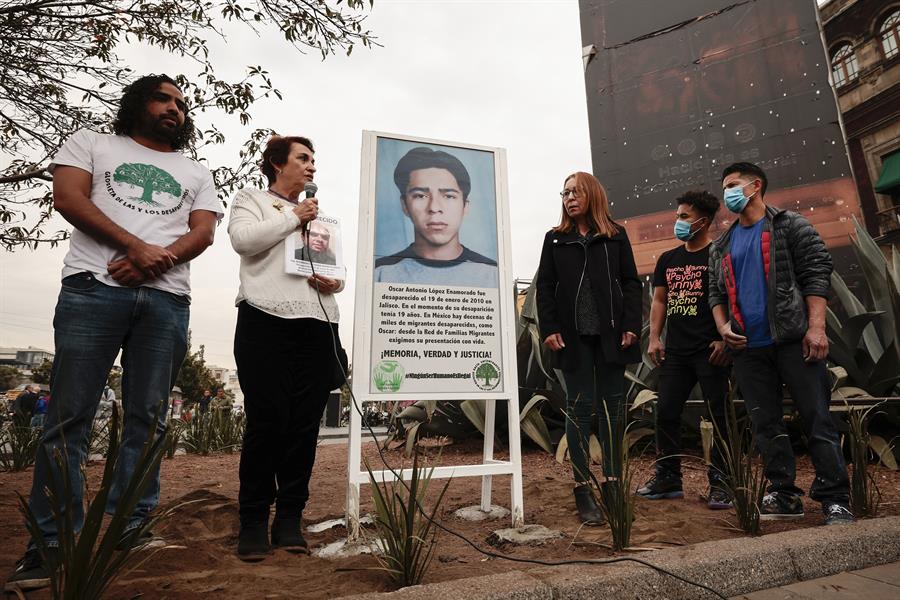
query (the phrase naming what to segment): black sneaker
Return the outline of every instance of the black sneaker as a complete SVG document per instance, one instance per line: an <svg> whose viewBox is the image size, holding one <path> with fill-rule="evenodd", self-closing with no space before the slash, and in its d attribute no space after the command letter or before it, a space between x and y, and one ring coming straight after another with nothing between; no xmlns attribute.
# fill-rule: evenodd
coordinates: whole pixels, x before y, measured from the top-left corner
<svg viewBox="0 0 900 600"><path fill-rule="evenodd" d="M642 487L635 492L640 496L651 500L683 498L684 494L681 476L667 473L657 473Z"/></svg>
<svg viewBox="0 0 900 600"><path fill-rule="evenodd" d="M4 587L5 592L14 593L18 591L27 591L39 589L50 586L50 570L36 548L30 548L18 562L14 571L8 578ZM55 556L58 550L50 548L51 556Z"/></svg>
<svg viewBox="0 0 900 600"><path fill-rule="evenodd" d="M156 548L164 546L165 542L161 537L157 536L149 529L134 528L125 532L116 546L116 550L120 551Z"/></svg>
<svg viewBox="0 0 900 600"><path fill-rule="evenodd" d="M763 499L760 514L760 520L786 520L803 518L804 514L802 503L799 496L792 494L780 492L773 492L765 495Z"/></svg>
<svg viewBox="0 0 900 600"><path fill-rule="evenodd" d="M825 525L835 525L853 523L855 519L847 504L834 502L836 503L823 503L823 511L825 515Z"/></svg>
<svg viewBox="0 0 900 600"><path fill-rule="evenodd" d="M727 489L718 485L711 485L708 497L708 508L715 510L723 510L732 508L733 500L732 496Z"/></svg>

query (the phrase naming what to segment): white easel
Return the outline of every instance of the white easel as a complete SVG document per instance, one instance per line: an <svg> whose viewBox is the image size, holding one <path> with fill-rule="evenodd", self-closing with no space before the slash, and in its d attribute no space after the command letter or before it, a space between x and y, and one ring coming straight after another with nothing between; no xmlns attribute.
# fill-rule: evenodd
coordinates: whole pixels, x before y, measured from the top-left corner
<svg viewBox="0 0 900 600"><path fill-rule="evenodd" d="M507 174L505 151L501 149L465 145L399 135L363 132L356 301L355 308L353 362L366 375L353 378L353 392L360 409L363 402L420 399L447 401L476 400L485 402L485 430L482 463L473 465L440 466L434 469L432 477L437 478L480 476L482 480L481 509L486 512L491 510L492 480L493 475L511 475L511 517L514 528L524 525L517 373L515 347L515 315L509 229ZM368 373L370 367L372 292L375 215L376 144L379 137L429 144L447 145L492 152L494 156L498 234L498 263L500 278L500 304L503 392L481 392L468 394L463 399L457 394L438 393L424 394L371 394ZM357 539L359 531L360 485L369 483L369 473L362 468L362 448L363 430L360 415L351 405L348 458L347 520L349 539ZM497 400L508 400L509 461L494 460L494 442ZM376 482L393 481L397 476L385 468L373 472ZM411 477L412 469L404 469L397 472L405 481Z"/></svg>

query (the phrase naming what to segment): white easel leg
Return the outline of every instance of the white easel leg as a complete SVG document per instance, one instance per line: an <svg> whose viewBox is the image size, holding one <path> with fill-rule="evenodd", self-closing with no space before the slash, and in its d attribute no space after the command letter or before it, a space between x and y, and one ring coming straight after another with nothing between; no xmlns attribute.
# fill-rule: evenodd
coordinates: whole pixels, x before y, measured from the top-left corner
<svg viewBox="0 0 900 600"><path fill-rule="evenodd" d="M347 523L348 539L352 541L359 538L360 483L358 479L361 467L361 423L359 415L351 409L350 414L348 460L348 477L347 510L346 517Z"/></svg>
<svg viewBox="0 0 900 600"><path fill-rule="evenodd" d="M508 413L509 445L509 459L512 465L517 465L512 474L511 481L511 508L512 526L516 528L524 526L523 484L522 475L521 438L520 434L518 402L518 398L511 398L509 402Z"/></svg>
<svg viewBox="0 0 900 600"><path fill-rule="evenodd" d="M496 400L485 400L485 425L484 440L483 463L486 464L493 460L494 440L496 418ZM487 512L491 511L492 499L492 475L483 475L482 483L481 510Z"/></svg>

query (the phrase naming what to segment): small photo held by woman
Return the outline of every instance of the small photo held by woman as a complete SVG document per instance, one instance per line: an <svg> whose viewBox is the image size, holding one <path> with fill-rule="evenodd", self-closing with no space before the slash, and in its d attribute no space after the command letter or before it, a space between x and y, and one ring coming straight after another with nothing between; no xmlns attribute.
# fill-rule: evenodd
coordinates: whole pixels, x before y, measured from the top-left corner
<svg viewBox="0 0 900 600"><path fill-rule="evenodd" d="M309 550L301 532L302 514L309 496L309 482L315 459L319 424L330 392L341 384L347 365L338 359L338 310L334 295L342 290L345 282L315 274L308 277L284 272L285 239L297 234L320 214L318 198L299 199L306 185L312 181L316 172L313 143L305 137L272 137L263 153L261 169L268 181L268 189L243 188L233 199L228 230L234 250L240 255L240 289L237 299L238 315L234 345L234 354L245 402L246 426L239 472L240 483L239 500L240 526L237 553L244 561L260 561L276 547L304 554ZM275 508L270 534L269 523L272 504Z"/></svg>
<svg viewBox="0 0 900 600"><path fill-rule="evenodd" d="M641 301L642 283L638 276L631 245L623 227L612 220L605 190L593 175L577 171L565 179L561 193L562 211L560 223L545 234L536 283L538 317L542 342L557 355L565 386L567 403L566 437L576 485L574 492L579 517L587 524L601 525L607 521L590 488L589 439L594 423L601 443L604 483L617 481L621 476L625 421L625 366L640 361Z"/></svg>

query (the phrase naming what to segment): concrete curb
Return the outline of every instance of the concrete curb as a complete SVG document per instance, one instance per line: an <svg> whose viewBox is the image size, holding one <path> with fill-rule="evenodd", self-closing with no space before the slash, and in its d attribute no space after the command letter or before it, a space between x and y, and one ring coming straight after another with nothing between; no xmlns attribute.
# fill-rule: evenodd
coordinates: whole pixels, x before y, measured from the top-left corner
<svg viewBox="0 0 900 600"><path fill-rule="evenodd" d="M706 585L728 597L892 562L900 561L900 516L860 521L850 525L811 528L756 537L706 542L681 548L627 555L663 568L689 580ZM388 593L372 593L346 597L347 600L422 600L436 598L443 600L536 600L609 598L643 600L690 600L716 597L710 593L633 562L624 562L606 566L580 565L530 568L526 571L513 571L500 574L411 587Z"/></svg>

